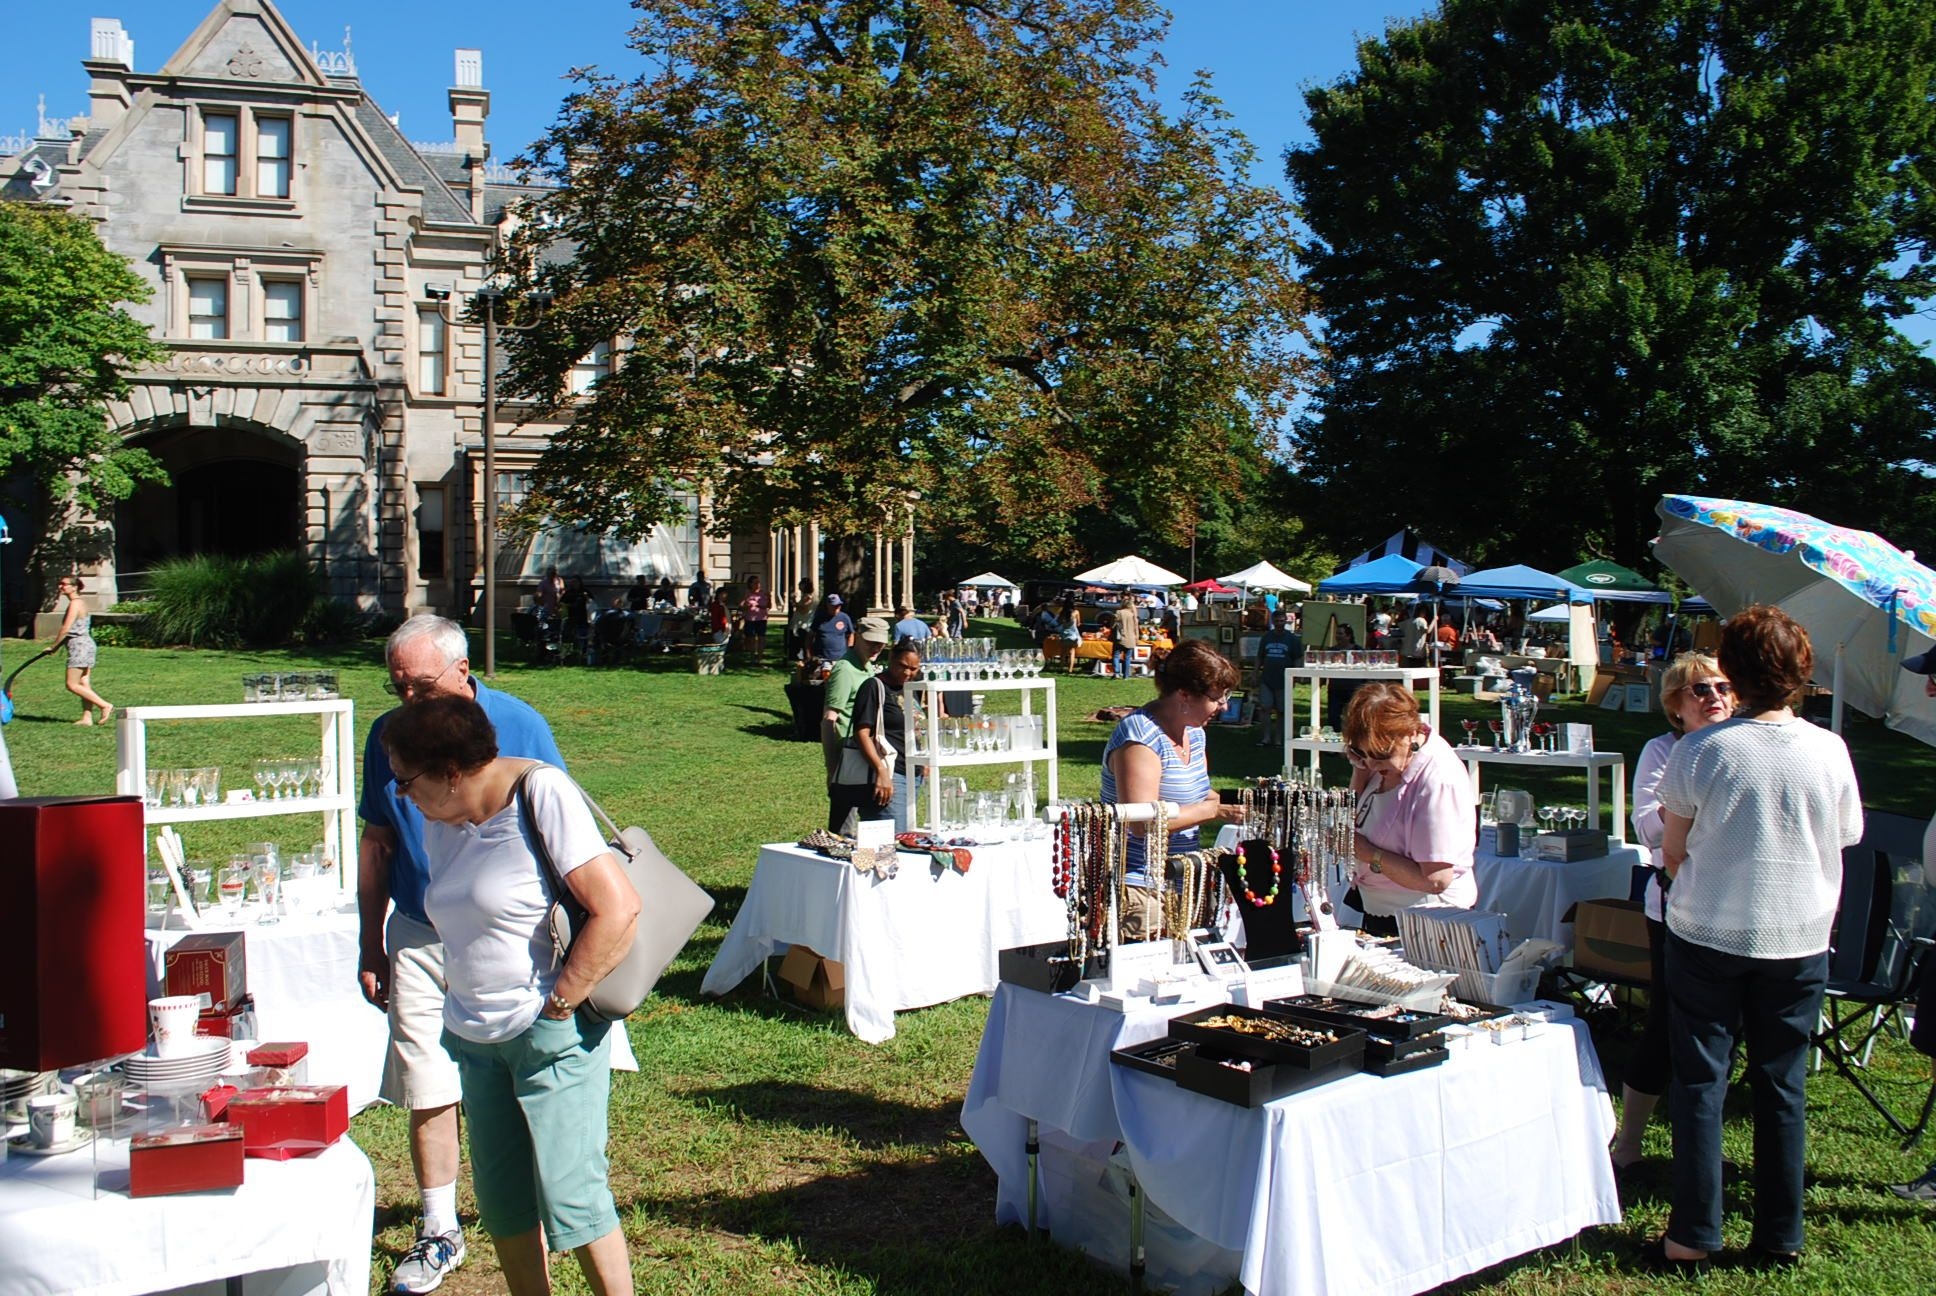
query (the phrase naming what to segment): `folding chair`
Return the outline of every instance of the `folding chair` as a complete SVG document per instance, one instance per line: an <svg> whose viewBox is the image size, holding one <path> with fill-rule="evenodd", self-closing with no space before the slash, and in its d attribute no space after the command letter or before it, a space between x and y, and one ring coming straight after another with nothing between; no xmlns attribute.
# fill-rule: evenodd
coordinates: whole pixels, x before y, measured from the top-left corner
<svg viewBox="0 0 1936 1296"><path fill-rule="evenodd" d="M1896 1115L1862 1076L1877 1038L1893 1024L1901 1033L1904 1007L1915 1003L1936 933L1936 889L1929 885L1920 856L1924 822L1897 815L1869 814L1864 839L1845 851L1842 898L1832 939L1828 987L1821 1018L1811 1040L1819 1064L1825 1060L1841 1074L1905 1141L1905 1149L1917 1143L1936 1105L1936 1085L1932 1088L1913 1126Z"/></svg>

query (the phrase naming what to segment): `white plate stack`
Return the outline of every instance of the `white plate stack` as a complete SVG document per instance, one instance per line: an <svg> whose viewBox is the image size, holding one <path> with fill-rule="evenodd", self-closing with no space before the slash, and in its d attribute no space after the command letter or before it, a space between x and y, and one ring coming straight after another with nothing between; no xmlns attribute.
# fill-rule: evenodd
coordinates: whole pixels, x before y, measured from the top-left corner
<svg viewBox="0 0 1936 1296"><path fill-rule="evenodd" d="M119 1065L122 1071L134 1084L151 1088L211 1081L229 1068L230 1042L227 1038L196 1036L192 1042L192 1050L179 1056L164 1059L155 1056L152 1046L148 1052L127 1058Z"/></svg>
<svg viewBox="0 0 1936 1296"><path fill-rule="evenodd" d="M0 1123L9 1137L16 1132L15 1126L25 1130L27 1120L26 1103L29 1098L42 1093L53 1092L57 1085L57 1073L0 1069Z"/></svg>

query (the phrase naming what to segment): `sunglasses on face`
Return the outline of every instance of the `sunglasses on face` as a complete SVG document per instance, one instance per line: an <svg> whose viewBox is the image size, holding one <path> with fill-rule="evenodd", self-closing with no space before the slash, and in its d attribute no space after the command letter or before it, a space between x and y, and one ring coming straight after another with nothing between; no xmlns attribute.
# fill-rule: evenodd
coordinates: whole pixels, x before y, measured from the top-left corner
<svg viewBox="0 0 1936 1296"><path fill-rule="evenodd" d="M1716 696L1726 698L1733 694L1732 685L1725 681L1697 681L1688 686L1689 691L1697 697L1705 699Z"/></svg>
<svg viewBox="0 0 1936 1296"><path fill-rule="evenodd" d="M1366 763L1389 760L1395 754L1396 748L1391 749L1378 753L1369 752L1354 745L1347 745L1347 753L1358 761Z"/></svg>

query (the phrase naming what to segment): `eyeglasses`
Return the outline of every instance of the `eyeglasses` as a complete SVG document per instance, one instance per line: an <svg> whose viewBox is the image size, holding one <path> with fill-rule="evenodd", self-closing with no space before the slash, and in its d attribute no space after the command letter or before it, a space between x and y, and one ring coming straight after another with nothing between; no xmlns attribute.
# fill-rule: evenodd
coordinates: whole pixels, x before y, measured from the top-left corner
<svg viewBox="0 0 1936 1296"><path fill-rule="evenodd" d="M432 688L459 663L460 658L453 660L434 677L413 679L399 682L393 678L386 683L386 689L401 699L408 699L415 695L423 694Z"/></svg>
<svg viewBox="0 0 1936 1296"><path fill-rule="evenodd" d="M1397 749L1389 749L1381 753L1370 753L1354 745L1347 745L1346 751L1348 755L1362 762L1368 762L1383 761L1391 759Z"/></svg>
<svg viewBox="0 0 1936 1296"><path fill-rule="evenodd" d="M1687 685L1690 692L1699 698L1726 697L1733 695L1732 685L1726 681L1698 681Z"/></svg>
<svg viewBox="0 0 1936 1296"><path fill-rule="evenodd" d="M395 780L395 792L400 797L406 795L410 786L423 777L427 771L421 771L405 779Z"/></svg>
<svg viewBox="0 0 1936 1296"><path fill-rule="evenodd" d="M1214 709L1220 710L1226 708L1230 693L1227 691L1222 694L1215 696L1206 696L1205 701Z"/></svg>

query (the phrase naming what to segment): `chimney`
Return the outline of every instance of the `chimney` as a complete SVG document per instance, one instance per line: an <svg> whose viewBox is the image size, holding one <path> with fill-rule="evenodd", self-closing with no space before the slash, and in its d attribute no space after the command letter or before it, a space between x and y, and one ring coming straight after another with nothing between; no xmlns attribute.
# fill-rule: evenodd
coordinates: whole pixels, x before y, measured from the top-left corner
<svg viewBox="0 0 1936 1296"><path fill-rule="evenodd" d="M458 48L455 52L455 80L448 94L455 141L466 159L469 176L470 204L473 219L482 221L484 208L483 168L490 151L484 136L485 123L489 113L490 95L482 86L482 50Z"/></svg>
<svg viewBox="0 0 1936 1296"><path fill-rule="evenodd" d="M89 118L92 129L105 130L117 125L133 101L123 78L134 69L134 43L117 18L92 18L90 57L83 63L91 78Z"/></svg>

